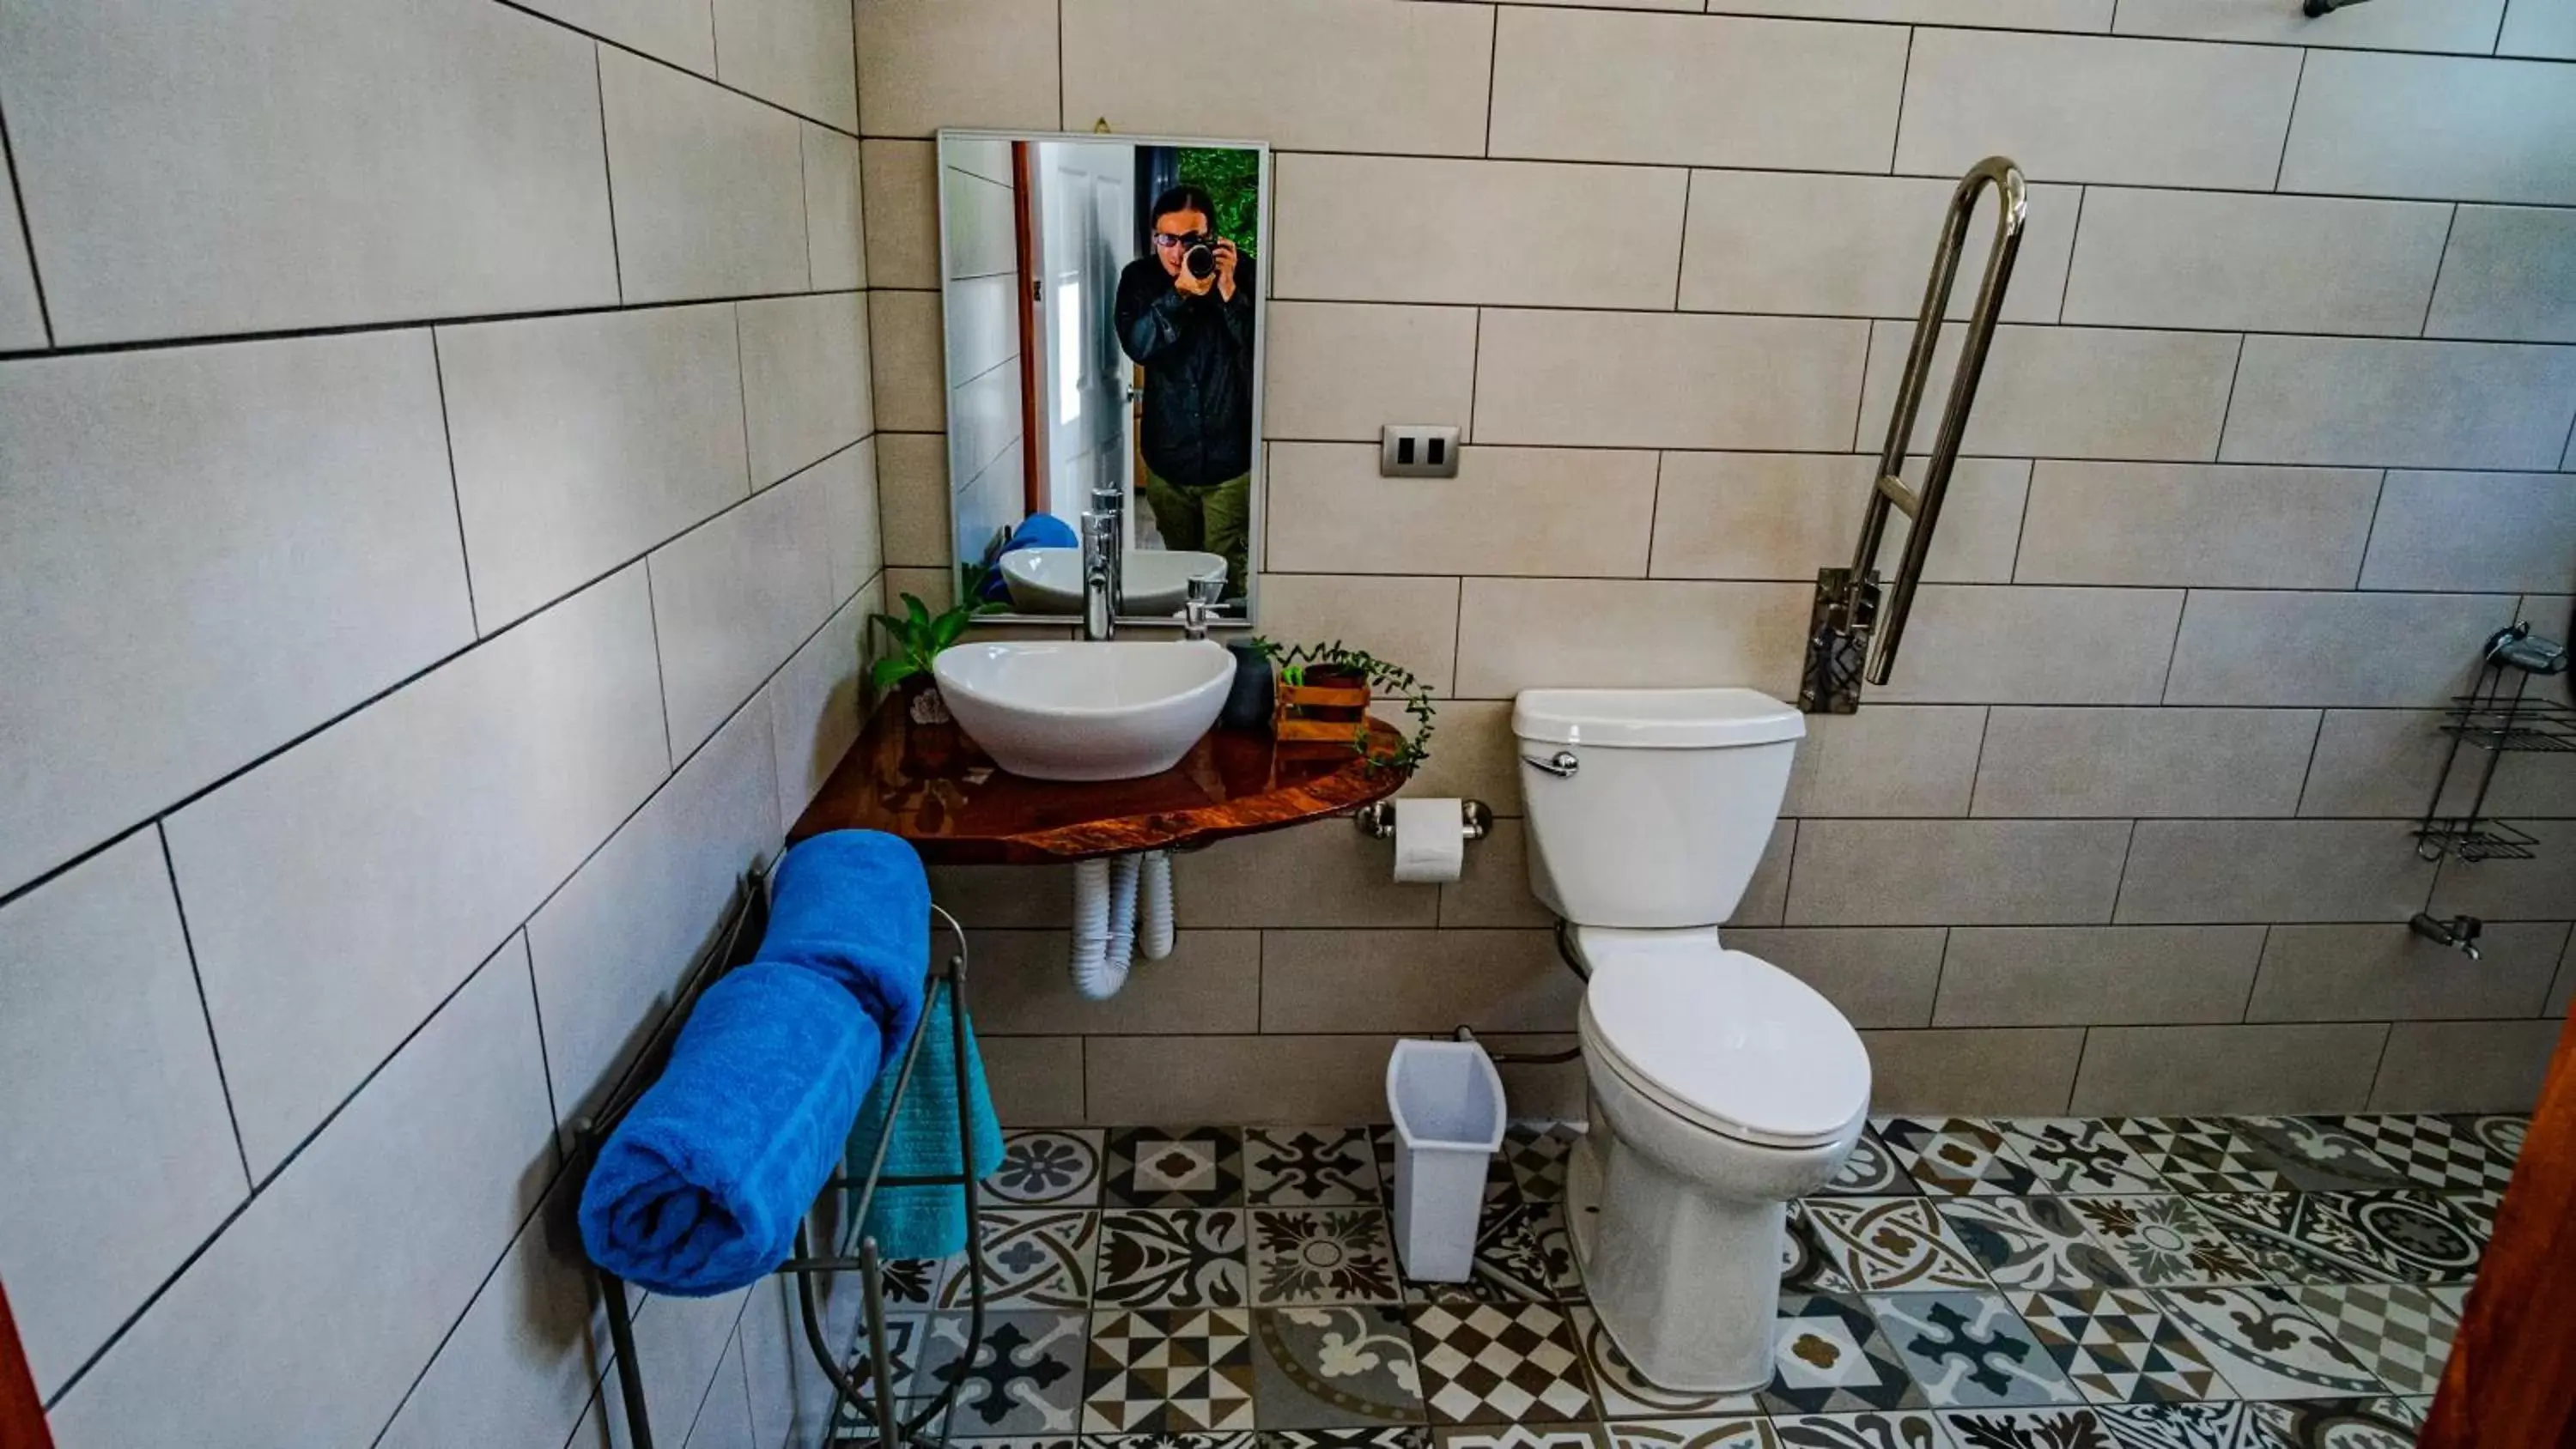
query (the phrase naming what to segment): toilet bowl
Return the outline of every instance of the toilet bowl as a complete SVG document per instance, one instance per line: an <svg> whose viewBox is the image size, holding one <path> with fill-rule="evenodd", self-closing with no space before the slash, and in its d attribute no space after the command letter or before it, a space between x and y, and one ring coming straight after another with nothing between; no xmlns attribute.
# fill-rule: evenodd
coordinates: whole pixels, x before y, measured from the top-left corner
<svg viewBox="0 0 2576 1449"><path fill-rule="evenodd" d="M1567 1200L1578 1259L1601 1324L1644 1377L1670 1390L1719 1393L1754 1389L1769 1382L1787 1202L1831 1180L1867 1119L1871 1067L1856 1031L1824 997L1776 966L1721 944L1717 923L1733 912L1775 825L1803 718L1787 706L1748 690L1528 690L1517 702L1533 893L1571 925L1567 945L1588 973L1578 1030L1590 1090L1592 1130L1572 1162Z"/></svg>

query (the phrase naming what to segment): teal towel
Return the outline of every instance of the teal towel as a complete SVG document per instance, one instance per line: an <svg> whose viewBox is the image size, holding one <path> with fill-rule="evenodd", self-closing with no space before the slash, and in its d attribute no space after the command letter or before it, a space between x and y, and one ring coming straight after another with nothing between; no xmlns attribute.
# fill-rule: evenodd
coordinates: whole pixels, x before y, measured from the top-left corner
<svg viewBox="0 0 2576 1449"><path fill-rule="evenodd" d="M901 1062L901 1051L892 1051L862 1106L848 1141L847 1170L855 1182L864 1179L881 1138L892 1132L884 1169L887 1176L921 1176L957 1173L957 1109L952 1032L952 995L935 990L924 1027L928 1035L899 1112L889 1125L888 1108ZM885 1259L940 1258L964 1251L968 1239L963 1189L958 1186L881 1187L872 1205L864 1229ZM1004 1156L1001 1135L969 1019L965 1040L973 1174L979 1181L998 1169Z"/></svg>

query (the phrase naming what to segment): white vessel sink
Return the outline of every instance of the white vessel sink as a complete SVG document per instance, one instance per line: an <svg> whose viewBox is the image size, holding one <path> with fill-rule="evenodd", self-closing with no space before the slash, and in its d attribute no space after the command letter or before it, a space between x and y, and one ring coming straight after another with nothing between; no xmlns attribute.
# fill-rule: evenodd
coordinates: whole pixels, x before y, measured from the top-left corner
<svg viewBox="0 0 2576 1449"><path fill-rule="evenodd" d="M1099 781L1151 776L1173 766L1212 726L1228 695L1235 670L1234 655L1216 642L1135 642L1008 641L961 644L939 653L933 668L947 706L961 728L1007 772L1044 780Z"/></svg>
<svg viewBox="0 0 2576 1449"><path fill-rule="evenodd" d="M1192 578L1224 578L1227 563L1220 555L1198 551L1136 550L1124 554L1120 615L1161 616L1180 612ZM1013 607L1023 613L1080 614L1084 603L1081 550L1074 548L1023 548L1001 556L1000 564Z"/></svg>

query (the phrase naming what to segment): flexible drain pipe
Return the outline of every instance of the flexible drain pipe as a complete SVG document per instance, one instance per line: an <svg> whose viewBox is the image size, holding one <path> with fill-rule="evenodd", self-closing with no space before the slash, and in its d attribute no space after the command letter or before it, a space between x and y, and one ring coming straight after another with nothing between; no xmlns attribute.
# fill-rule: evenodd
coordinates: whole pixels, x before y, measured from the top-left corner
<svg viewBox="0 0 2576 1449"><path fill-rule="evenodd" d="M1148 961L1168 957L1174 941L1174 909L1168 853L1155 851L1084 860L1076 863L1071 971L1078 992L1087 999L1101 1000L1118 993L1126 980L1131 962L1139 953Z"/></svg>
<svg viewBox="0 0 2576 1449"><path fill-rule="evenodd" d="M1141 877L1139 953L1146 960L1158 961L1167 958L1174 945L1174 913L1171 860L1168 852L1157 850L1143 854L1141 866Z"/></svg>

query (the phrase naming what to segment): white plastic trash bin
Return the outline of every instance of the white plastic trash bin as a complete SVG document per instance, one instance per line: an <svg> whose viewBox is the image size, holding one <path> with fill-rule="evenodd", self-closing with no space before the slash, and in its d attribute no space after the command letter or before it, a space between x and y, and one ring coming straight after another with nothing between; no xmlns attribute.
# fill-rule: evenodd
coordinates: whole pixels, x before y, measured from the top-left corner
<svg viewBox="0 0 2576 1449"><path fill-rule="evenodd" d="M1393 1227L1405 1273L1415 1280L1458 1283L1470 1277L1487 1169L1504 1133L1505 1105L1500 1078L1489 1055L1475 1043L1407 1039L1396 1043L1387 1072L1387 1095L1397 1136Z"/></svg>

